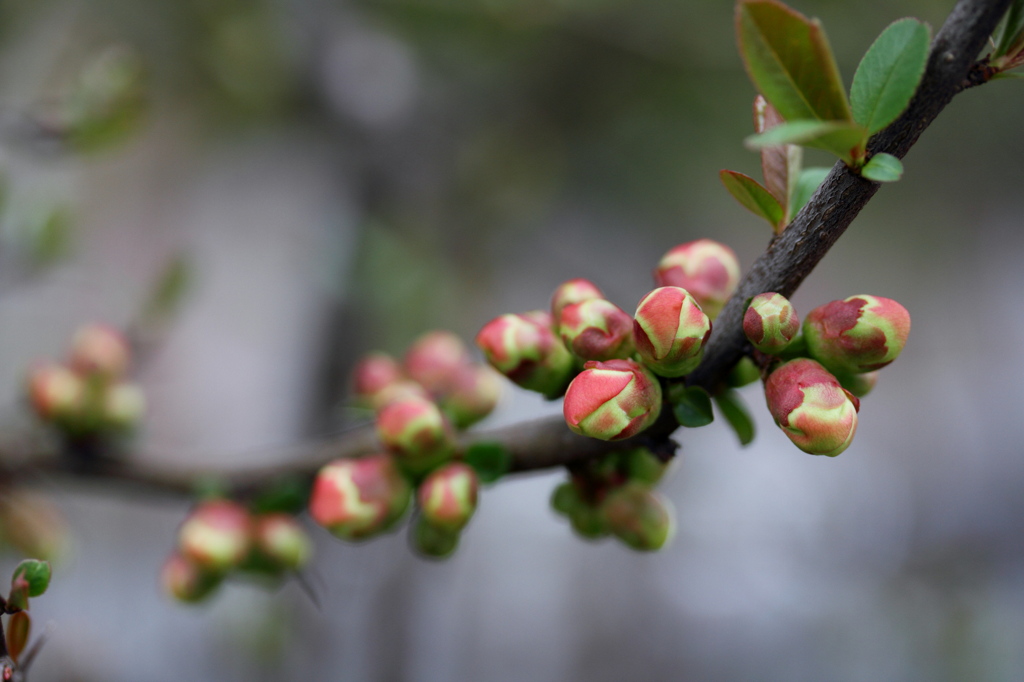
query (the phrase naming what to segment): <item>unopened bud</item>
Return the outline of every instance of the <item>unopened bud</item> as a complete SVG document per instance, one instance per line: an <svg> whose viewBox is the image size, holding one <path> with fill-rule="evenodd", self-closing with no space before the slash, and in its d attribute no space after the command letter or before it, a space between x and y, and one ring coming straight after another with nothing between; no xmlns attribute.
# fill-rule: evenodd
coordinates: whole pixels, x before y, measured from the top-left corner
<svg viewBox="0 0 1024 682"><path fill-rule="evenodd" d="M478 492L478 478L473 468L463 462L452 462L436 470L424 479L418 490L418 501L424 519L435 527L452 531L459 531L465 526L476 509Z"/></svg>
<svg viewBox="0 0 1024 682"><path fill-rule="evenodd" d="M877 384L880 371L876 371L860 374L851 374L836 375L836 377L844 388L858 398L862 398L868 394Z"/></svg>
<svg viewBox="0 0 1024 682"><path fill-rule="evenodd" d="M359 459L339 459L327 465L320 470L313 484L309 505L310 515L315 521L338 537L347 540L361 540L388 529L405 513L411 498L411 486L389 455L381 454Z"/></svg>
<svg viewBox="0 0 1024 682"><path fill-rule="evenodd" d="M376 423L378 436L381 441L403 466L414 473L422 473L450 458L454 454L455 436L452 427L437 405L428 399L409 397L388 404L378 412Z"/></svg>
<svg viewBox="0 0 1024 682"><path fill-rule="evenodd" d="M123 382L106 387L103 397L103 408L102 418L105 423L114 429L127 430L136 426L145 413L145 397L142 391L137 385Z"/></svg>
<svg viewBox="0 0 1024 682"><path fill-rule="evenodd" d="M662 390L657 378L642 366L631 360L612 360L605 362L590 361L585 364L585 369L571 383L565 397L563 408L564 417L570 429L577 434L608 441L628 438L642 431L654 423L660 414L662 405Z"/></svg>
<svg viewBox="0 0 1024 682"><path fill-rule="evenodd" d="M447 394L441 400L441 406L457 428L465 429L489 415L497 405L501 393L503 382L501 375L488 366L472 364L463 367L458 370Z"/></svg>
<svg viewBox="0 0 1024 682"><path fill-rule="evenodd" d="M179 530L179 551L187 559L202 569L212 572L224 572L239 565L246 557L250 549L251 517L243 506L228 500L219 499L201 502L189 515Z"/></svg>
<svg viewBox="0 0 1024 682"><path fill-rule="evenodd" d="M29 399L33 408L39 417L48 421L65 422L78 419L83 413L85 397L85 386L80 376L63 365L53 364L37 366L31 372L28 379L28 387Z"/></svg>
<svg viewBox="0 0 1024 682"><path fill-rule="evenodd" d="M757 295L751 301L744 315L743 328L748 340L759 350L765 353L776 354L785 349L796 335L800 328L799 319L791 303L783 295L769 292Z"/></svg>
<svg viewBox="0 0 1024 682"><path fill-rule="evenodd" d="M91 324L79 329L73 337L69 360L71 367L85 375L100 375L109 379L118 378L126 372L130 359L130 351L127 341L121 333L112 327L101 324Z"/></svg>
<svg viewBox="0 0 1024 682"><path fill-rule="evenodd" d="M388 387L404 379L404 374L398 362L389 355L381 352L371 352L362 357L353 370L353 388L356 399L365 404L374 406L375 398L379 393Z"/></svg>
<svg viewBox="0 0 1024 682"><path fill-rule="evenodd" d="M446 331L432 331L423 335L416 340L406 353L404 361L405 370L410 377L420 383L435 397L443 396L449 391L457 373L463 367L471 363L472 359L466 346L458 336Z"/></svg>
<svg viewBox="0 0 1024 682"><path fill-rule="evenodd" d="M809 454L835 456L844 451L852 441L857 425L858 399L844 390L837 379L815 360L803 358L784 363L769 376L765 383L765 394L769 410L775 421L797 447Z"/></svg>
<svg viewBox="0 0 1024 682"><path fill-rule="evenodd" d="M425 388L418 382L408 379L403 379L388 385L375 394L369 404L378 412L389 404L409 398L416 398L430 401L431 397Z"/></svg>
<svg viewBox="0 0 1024 682"><path fill-rule="evenodd" d="M416 521L411 530L411 539L414 549L422 555L430 558L441 559L450 557L457 549L460 537L459 532L437 527L430 523L422 515Z"/></svg>
<svg viewBox="0 0 1024 682"><path fill-rule="evenodd" d="M561 395L570 381L574 368L574 360L561 340L553 333L551 316L541 311L533 311L528 313L503 315L487 323L477 335L476 342L492 366L519 386L541 393L550 398Z"/></svg>
<svg viewBox="0 0 1024 682"><path fill-rule="evenodd" d="M674 510L667 499L643 485L636 483L628 483L623 486L610 492L601 505L601 511L612 533L628 546L639 551L655 551L660 549L674 536L675 526Z"/></svg>
<svg viewBox="0 0 1024 682"><path fill-rule="evenodd" d="M605 297L598 287L588 280L581 278L575 278L565 282L556 289L552 297L551 306L551 314L556 321L560 318L561 312L566 306L592 299L601 299Z"/></svg>
<svg viewBox="0 0 1024 682"><path fill-rule="evenodd" d="M667 377L680 377L696 369L702 359L704 347L711 332L711 323L693 297L684 289L673 286L664 286L649 292L640 302L636 311L634 325L634 334L637 350L643 362L657 374Z"/></svg>
<svg viewBox="0 0 1024 682"><path fill-rule="evenodd" d="M609 301L599 298L594 298L565 306L561 311L559 333L566 346L577 356L585 360L605 360L627 358L634 352L633 333L633 320L628 314Z"/></svg>
<svg viewBox="0 0 1024 682"><path fill-rule="evenodd" d="M729 247L709 239L701 239L674 247L662 257L654 273L655 282L659 286L672 286L684 288L694 297L709 318L714 319L737 288L740 277L739 264L734 252Z"/></svg>
<svg viewBox="0 0 1024 682"><path fill-rule="evenodd" d="M253 520L253 545L258 552L276 566L290 570L297 570L307 564L312 553L312 544L305 530L293 516L285 513L271 513L258 516Z"/></svg>
<svg viewBox="0 0 1024 682"><path fill-rule="evenodd" d="M200 601L209 595L220 583L220 576L205 571L181 555L176 553L168 558L162 568L160 578L161 584L166 593L179 601L191 603Z"/></svg>
<svg viewBox="0 0 1024 682"><path fill-rule="evenodd" d="M812 356L832 372L856 374L880 369L894 360L904 348L911 326L909 312L895 300L874 296L860 295L829 303L812 310L805 319L803 327L808 349Z"/></svg>

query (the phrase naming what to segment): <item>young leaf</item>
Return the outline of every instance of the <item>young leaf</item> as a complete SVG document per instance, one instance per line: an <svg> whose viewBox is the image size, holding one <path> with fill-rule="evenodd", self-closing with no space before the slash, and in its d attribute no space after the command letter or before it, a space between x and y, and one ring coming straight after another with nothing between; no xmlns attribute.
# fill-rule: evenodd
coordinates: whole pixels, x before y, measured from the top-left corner
<svg viewBox="0 0 1024 682"><path fill-rule="evenodd" d="M926 25L913 18L906 18L895 22L886 28L870 47L860 62L853 80L850 96L854 120L866 128L869 135L885 128L907 107L923 75L929 51L930 33Z"/></svg>
<svg viewBox="0 0 1024 682"><path fill-rule="evenodd" d="M512 461L511 455L505 447L499 443L482 442L472 444L465 453L465 461L476 471L481 483L492 483L498 480L510 470Z"/></svg>
<svg viewBox="0 0 1024 682"><path fill-rule="evenodd" d="M826 36L819 22L811 20L776 0L740 0L736 12L737 33L740 51L751 79L757 88L786 120L809 119L827 121L851 121L851 114L840 74Z"/></svg>
<svg viewBox="0 0 1024 682"><path fill-rule="evenodd" d="M896 182L902 177L903 171L903 167L899 159L894 156L884 153L877 153L861 168L861 176L867 179L878 182Z"/></svg>
<svg viewBox="0 0 1024 682"><path fill-rule="evenodd" d="M795 190L793 196L790 214L794 216L804 207L811 197L827 176L831 169L822 167L813 167L803 170L801 173Z"/></svg>
<svg viewBox="0 0 1024 682"><path fill-rule="evenodd" d="M865 129L856 123L833 121L819 121L804 119L787 122L761 134L747 137L744 143L753 150L783 144L795 144L822 149L833 153L849 165L862 153L863 143L866 138Z"/></svg>
<svg viewBox="0 0 1024 682"><path fill-rule="evenodd" d="M777 199L766 189L755 180L747 175L733 171L721 170L720 175L721 181L729 192L745 207L753 213L769 222L777 234L784 225L784 210Z"/></svg>
<svg viewBox="0 0 1024 682"><path fill-rule="evenodd" d="M778 201L784 209L784 222L788 222L789 216L786 211L791 202L792 195L799 175L802 162L802 149L795 145L785 144L761 148L762 173L765 187ZM776 109L769 104L762 95L757 95L754 102L754 131L759 135L785 122Z"/></svg>
<svg viewBox="0 0 1024 682"><path fill-rule="evenodd" d="M49 584L51 576L51 568L49 562L32 559L26 559L19 563L12 576L12 585L23 580L27 583L29 597L38 597L45 592Z"/></svg>
<svg viewBox="0 0 1024 682"><path fill-rule="evenodd" d="M733 390L728 390L714 398L716 403L722 414L733 429L740 440L741 445L745 446L753 441L755 434L754 423L746 407L739 394Z"/></svg>
<svg viewBox="0 0 1024 682"><path fill-rule="evenodd" d="M993 53L994 58L1008 54L1024 37L1024 0L1014 0L1006 16L996 49Z"/></svg>
<svg viewBox="0 0 1024 682"><path fill-rule="evenodd" d="M17 662L29 639L31 628L31 620L27 611L20 611L11 615L7 625L6 639L7 651L13 661Z"/></svg>
<svg viewBox="0 0 1024 682"><path fill-rule="evenodd" d="M700 387L687 387L680 385L675 385L670 390L669 399L674 405L673 412L679 424L684 427L697 428L711 423L714 419L710 397L706 390Z"/></svg>

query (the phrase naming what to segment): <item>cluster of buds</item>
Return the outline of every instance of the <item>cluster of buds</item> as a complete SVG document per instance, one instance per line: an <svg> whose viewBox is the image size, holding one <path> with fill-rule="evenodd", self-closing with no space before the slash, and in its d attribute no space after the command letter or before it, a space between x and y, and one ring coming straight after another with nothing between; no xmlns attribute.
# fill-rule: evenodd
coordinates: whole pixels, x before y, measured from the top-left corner
<svg viewBox="0 0 1024 682"><path fill-rule="evenodd" d="M311 543L304 529L292 515L281 512L254 514L238 503L224 499L212 499L200 503L188 516L178 531L178 548L165 562L161 576L163 587L173 597L184 602L197 602L211 594L231 572L240 571L279 578L286 572L299 570L308 563L311 553Z"/></svg>
<svg viewBox="0 0 1024 682"><path fill-rule="evenodd" d="M31 406L40 419L56 427L71 439L128 431L138 423L145 411L145 397L138 386L126 380L131 354L127 341L118 331L105 325L93 324L79 329L74 336L68 359L65 363L50 362L38 365L31 370L27 383L27 391Z"/></svg>
<svg viewBox="0 0 1024 682"><path fill-rule="evenodd" d="M836 456L848 447L855 434L860 400L877 382L877 370L893 362L905 345L910 327L910 317L905 308L894 300L875 296L853 296L841 301L834 301L814 309L804 320L801 337L798 316L789 301L779 294L768 292L752 298L744 317L744 330L749 341L762 353L769 372L765 380L765 392L769 410L777 424L800 449L811 454ZM773 355L786 361L779 363L770 359Z"/></svg>
<svg viewBox="0 0 1024 682"><path fill-rule="evenodd" d="M638 447L609 455L599 460L593 460L572 469L569 481L558 486L552 494L551 505L556 512L567 517L574 531L585 539L596 540L612 535L634 550L653 551L660 549L671 539L675 526L673 509L669 501L652 488L662 479L668 465L646 448Z"/></svg>

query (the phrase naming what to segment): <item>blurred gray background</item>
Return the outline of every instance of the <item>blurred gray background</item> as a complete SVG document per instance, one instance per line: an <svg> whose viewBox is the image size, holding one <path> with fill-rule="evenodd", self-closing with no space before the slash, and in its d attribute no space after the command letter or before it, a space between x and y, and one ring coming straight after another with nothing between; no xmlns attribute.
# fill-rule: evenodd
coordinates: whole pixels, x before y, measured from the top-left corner
<svg viewBox="0 0 1024 682"><path fill-rule="evenodd" d="M60 356L76 326L94 320L129 322L166 260L185 251L195 278L182 312L140 374L151 406L137 447L143 456L184 466L270 463L287 456L288 446L330 433L345 422L346 373L360 353L377 348L397 353L427 328L450 328L468 340L493 315L546 307L552 288L569 277L589 277L627 311L652 286L650 272L663 251L705 235L730 244L748 267L769 239L768 228L735 204L717 180L722 167L757 175L758 157L744 148L753 93L736 53L729 0L387 0L382 2L197 0L71 2L16 0L0 4L0 119L18 122L93 50L115 42L134 46L146 61L151 105L144 126L117 148L86 155L43 149L9 134L0 154L13 203L68 206L73 223L66 255L0 290L0 390L7 429L26 429L20 381L33 359ZM182 607L161 595L156 576L188 504L126 496L100 486L40 487L66 514L74 539L46 595L32 604L37 629L52 628L32 681L295 680L551 680L1024 680L1024 319L1016 299L1024 289L1023 86L1004 80L958 96L907 157L903 182L883 188L793 300L801 313L835 298L864 293L896 298L910 310L914 326L905 352L862 405L857 440L836 460L801 454L772 424L757 385L743 390L760 427L756 443L743 450L723 423L676 435L684 447L674 475L663 487L677 508L679 531L671 548L647 557L612 542L584 543L546 505L560 472L510 479L486 491L456 557L440 564L413 557L401 532L360 546L345 545L317 528L314 572L322 585L320 610L292 583L275 592L232 583L205 606ZM799 0L794 6L824 20L847 84L864 49L889 22L911 14L939 26L953 0ZM490 426L560 411L560 406L509 389ZM36 229L8 206L3 219L3 251L16 257Z"/></svg>

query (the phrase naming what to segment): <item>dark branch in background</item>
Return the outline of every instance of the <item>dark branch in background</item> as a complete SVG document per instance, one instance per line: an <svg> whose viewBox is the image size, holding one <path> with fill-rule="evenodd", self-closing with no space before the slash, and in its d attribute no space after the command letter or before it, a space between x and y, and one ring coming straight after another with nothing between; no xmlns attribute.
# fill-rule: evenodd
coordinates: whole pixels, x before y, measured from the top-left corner
<svg viewBox="0 0 1024 682"><path fill-rule="evenodd" d="M688 379L689 384L704 387L714 394L722 388L725 375L750 348L741 329L746 300L768 290L790 296L827 253L879 188L879 184L860 178L839 161L805 207L753 265L717 320L702 364ZM329 441L307 445L299 458L281 465L219 471L160 468L135 458L116 460L99 459L87 466L74 465L68 457L58 455L13 461L0 470L0 481L21 482L57 477L122 484L128 491L151 497L155 492L177 497L194 493L197 482L206 479L220 479L234 493L245 496L287 475L311 478L322 464L336 458L368 454L379 449L372 427L361 427ZM906 111L890 126L873 137L868 146L868 155L885 152L902 159L929 125L956 94L991 77L984 62L975 61L1012 0L959 0L934 40L923 81ZM499 442L512 454L514 472L549 469L643 443L664 442L676 427L670 411L666 409L661 420L648 432L628 441L609 443L577 436L568 430L560 416L499 429L466 434L463 442Z"/></svg>

